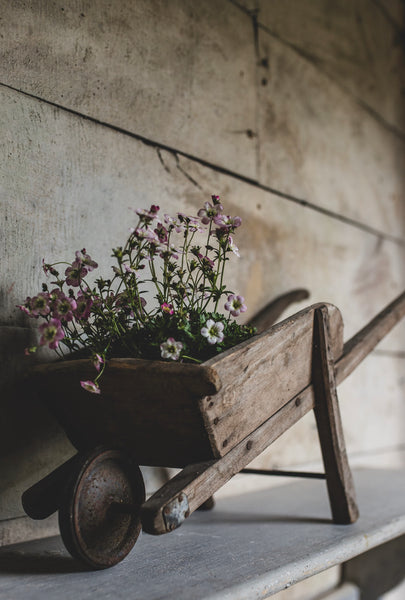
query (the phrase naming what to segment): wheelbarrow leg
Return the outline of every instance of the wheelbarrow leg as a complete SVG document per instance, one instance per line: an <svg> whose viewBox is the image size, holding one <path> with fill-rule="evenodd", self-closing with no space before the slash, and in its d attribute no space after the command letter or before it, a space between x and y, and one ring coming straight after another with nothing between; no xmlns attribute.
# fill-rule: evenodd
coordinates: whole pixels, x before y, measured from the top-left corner
<svg viewBox="0 0 405 600"><path fill-rule="evenodd" d="M315 401L314 410L322 453L330 503L334 522L338 524L349 524L355 522L359 515L352 476L347 456L339 407L336 387L334 361L331 351L329 333L329 318L327 309L322 307L315 311L313 357L313 382Z"/></svg>

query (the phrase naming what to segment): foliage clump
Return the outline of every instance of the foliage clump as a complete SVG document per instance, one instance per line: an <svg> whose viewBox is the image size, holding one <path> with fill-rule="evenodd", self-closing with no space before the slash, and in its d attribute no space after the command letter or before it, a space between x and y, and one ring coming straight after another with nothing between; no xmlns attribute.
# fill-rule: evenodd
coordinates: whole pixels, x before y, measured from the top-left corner
<svg viewBox="0 0 405 600"><path fill-rule="evenodd" d="M100 277L91 285L87 275L99 266L84 249L76 252L73 262L42 263L44 272L55 279L49 285L44 282L41 293L29 298L19 307L31 317L45 319L39 328L39 346L48 346L67 359L71 354L90 357L98 373L93 381L80 381L82 387L94 393L100 393L99 381L109 357L120 356L171 361L202 362L252 336L256 332L251 326L238 324L234 318L247 310L243 297L228 289L224 281L225 266L231 255L241 256L234 241L234 233L241 224L241 218L226 215L218 196L214 196L193 217L178 212L174 218L167 214L161 215L159 206L136 210L137 220L124 246L112 249L115 263L112 276L107 279ZM36 352L37 347L30 347L26 353ZM59 271L61 265L65 265L62 276Z"/></svg>

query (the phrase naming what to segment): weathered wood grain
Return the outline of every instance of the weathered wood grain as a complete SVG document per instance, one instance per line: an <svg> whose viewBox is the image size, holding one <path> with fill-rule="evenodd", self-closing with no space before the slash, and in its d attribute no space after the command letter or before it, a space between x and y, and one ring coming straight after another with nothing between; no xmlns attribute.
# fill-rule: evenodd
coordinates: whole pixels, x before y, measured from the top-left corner
<svg viewBox="0 0 405 600"><path fill-rule="evenodd" d="M142 525L146 532L154 534L162 534L168 532L164 518L164 508L181 493L186 494L190 514L209 498L223 485L242 469L246 466L269 445L310 410L314 404L313 386L308 386L303 393L291 400L277 412L224 456L218 459L188 466L159 490L143 505L141 513Z"/></svg>
<svg viewBox="0 0 405 600"><path fill-rule="evenodd" d="M203 422L198 409L198 399L202 396L216 393L220 388L220 380L212 368L201 365L169 363L136 359L111 359L107 364L103 377L101 395L92 395L80 388L80 381L94 377L94 368L89 360L79 360L39 366L33 369L31 382L39 391L39 395L64 428L70 440L78 450L86 450L99 445L122 446L133 453L139 465L160 465L177 467L207 459L213 456ZM58 394L54 393L55 388L59 390Z"/></svg>
<svg viewBox="0 0 405 600"><path fill-rule="evenodd" d="M338 370L342 357L335 362L333 352L334 327L330 319L337 316L330 306L316 306L312 311L311 315L315 323L313 332L314 336L313 359L310 383L256 429L248 434L244 439L230 449L227 454L215 460L188 466L152 496L142 507L142 523L146 532L156 534L163 534L169 531L164 516L164 509L181 494L185 494L188 502L188 510L186 518L234 475L240 471L281 435L291 427L313 408L316 416L324 463L333 518L336 523L346 524L355 522L358 517L358 511L350 468L347 459L336 391L335 369ZM378 323L385 322L386 331L404 316L397 312L395 318L386 323L387 308L374 321L372 326L378 330ZM357 355L356 345L347 344L348 354ZM397 306L397 301L393 301L391 308Z"/></svg>
<svg viewBox="0 0 405 600"><path fill-rule="evenodd" d="M254 338L204 363L217 372L223 384L217 395L200 400L200 407L215 456L223 456L235 445L282 407L285 403L308 385L312 378L312 352L314 312L316 307L309 307ZM335 354L338 358L343 350L343 324L339 311L333 306L328 306L331 317L331 337Z"/></svg>
<svg viewBox="0 0 405 600"><path fill-rule="evenodd" d="M314 338L312 372L312 380L314 389L315 401L314 409L324 464L329 497L334 522L340 524L349 524L355 522L359 515L352 476L347 456L342 423L339 408L335 377L335 363L333 354L329 318L326 308L322 307L315 310L314 319Z"/></svg>
<svg viewBox="0 0 405 600"><path fill-rule="evenodd" d="M119 2L80 0L72 5L60 0L52 3L36 0L27 4L21 1L2 4L3 27L0 42L0 82L104 122L252 177L256 177L256 123L255 54L253 30L250 19L227 0L208 0L196 3L192 0L172 0L168 3L157 0L123 0Z"/></svg>

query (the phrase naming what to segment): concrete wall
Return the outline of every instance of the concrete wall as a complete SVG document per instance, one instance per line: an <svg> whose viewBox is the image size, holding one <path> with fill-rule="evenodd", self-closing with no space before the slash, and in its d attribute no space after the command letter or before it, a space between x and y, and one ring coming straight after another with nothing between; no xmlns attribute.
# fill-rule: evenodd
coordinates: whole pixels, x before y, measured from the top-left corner
<svg viewBox="0 0 405 600"><path fill-rule="evenodd" d="M42 257L63 259L84 246L108 270L110 249L124 240L133 208L157 203L167 211L196 210L212 193L219 194L230 211L244 218L237 242L243 256L230 267L229 284L246 295L251 315L273 297L298 286L310 289L312 302L329 301L341 308L348 338L405 288L405 206L403 169L405 138L402 28L403 4L400 0L204 0L143 0L51 2L44 0L0 2L0 124L3 158L0 164L1 210L0 350L1 354L0 491L0 544L54 531L54 520L37 526L24 519L19 494L74 452L63 433L29 393L21 393L19 382L28 365L22 351L36 333L15 306L40 288ZM405 329L403 324L388 336L339 391L351 463L394 467L404 463ZM311 414L256 460L256 466L285 467L314 465L321 460ZM237 477L223 494L239 490ZM253 478L242 487L259 485Z"/></svg>

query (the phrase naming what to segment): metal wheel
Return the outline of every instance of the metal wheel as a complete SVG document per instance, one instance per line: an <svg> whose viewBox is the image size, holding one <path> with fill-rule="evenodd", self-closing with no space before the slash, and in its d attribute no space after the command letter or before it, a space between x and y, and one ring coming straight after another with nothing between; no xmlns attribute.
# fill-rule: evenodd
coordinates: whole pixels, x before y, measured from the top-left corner
<svg viewBox="0 0 405 600"><path fill-rule="evenodd" d="M123 560L135 544L141 529L140 508L145 499L145 490L142 475L139 468L128 455L117 449L98 448L80 456L69 478L59 511L59 526L63 541L70 554L93 569L102 569L110 567Z"/></svg>

